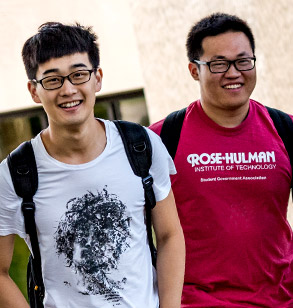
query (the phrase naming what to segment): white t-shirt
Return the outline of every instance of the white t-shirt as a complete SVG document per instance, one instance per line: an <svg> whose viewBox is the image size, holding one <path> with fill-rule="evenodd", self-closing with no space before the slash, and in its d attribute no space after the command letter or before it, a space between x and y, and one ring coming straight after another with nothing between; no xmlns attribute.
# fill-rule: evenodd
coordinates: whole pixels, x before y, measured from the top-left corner
<svg viewBox="0 0 293 308"><path fill-rule="evenodd" d="M157 308L159 304L155 269L152 266L144 219L144 193L141 178L134 175L125 152L122 141L114 123L105 120L107 143L103 153L91 162L79 165L71 165L60 162L49 156L44 147L40 135L32 139L39 175L39 187L34 199L36 206L35 216L41 255L44 280L46 291L44 304L46 308L85 308L95 307L108 308L112 307L127 308ZM23 216L21 210L21 199L15 195L6 160L0 164L0 235L17 234L29 243L25 232ZM153 187L157 202L167 197L171 187L169 175L176 173L174 165L159 137L147 129L151 140L153 150L152 165L150 172L154 180Z"/></svg>

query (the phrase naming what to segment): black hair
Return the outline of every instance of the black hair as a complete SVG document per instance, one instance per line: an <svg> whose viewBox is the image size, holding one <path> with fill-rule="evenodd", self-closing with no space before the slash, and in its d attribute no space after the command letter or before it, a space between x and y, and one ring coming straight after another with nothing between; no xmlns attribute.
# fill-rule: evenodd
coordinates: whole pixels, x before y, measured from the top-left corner
<svg viewBox="0 0 293 308"><path fill-rule="evenodd" d="M195 59L199 60L200 57L203 53L202 42L204 38L210 36L214 36L231 31L234 32L243 32L248 38L253 52L254 54L255 48L255 43L253 35L251 29L245 21L234 15L230 15L225 13L215 13L202 19L193 26L190 30L188 34L186 45L187 51L187 55L190 62L191 62Z"/></svg>
<svg viewBox="0 0 293 308"><path fill-rule="evenodd" d="M28 39L25 43L22 50L22 57L27 75L30 80L35 79L39 64L44 63L52 58L57 58L76 53L80 53L87 52L90 61L94 69L98 68L100 60L99 55L99 48L96 34L93 32L91 27L84 27L77 23L73 25L67 25L57 22L47 22L39 27L38 33Z"/></svg>

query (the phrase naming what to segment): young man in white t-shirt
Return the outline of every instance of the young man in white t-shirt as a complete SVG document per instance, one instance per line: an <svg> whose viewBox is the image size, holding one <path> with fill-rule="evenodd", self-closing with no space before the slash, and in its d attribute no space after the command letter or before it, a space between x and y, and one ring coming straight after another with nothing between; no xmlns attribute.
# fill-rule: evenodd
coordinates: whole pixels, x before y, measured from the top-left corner
<svg viewBox="0 0 293 308"><path fill-rule="evenodd" d="M153 268L147 238L144 213L144 192L140 178L134 175L128 161L119 133L112 122L94 118L95 93L101 90L103 72L99 66L99 51L95 35L91 29L76 25L69 26L58 23L46 23L40 27L38 33L27 40L21 53L29 80L28 88L34 102L43 106L48 118L49 126L32 140L39 174L39 187L34 199L36 206L35 216L42 262L43 277L46 290L44 304L46 308L79 307L168 308L179 308L182 288L185 256L183 235L177 214L169 178L176 171L172 161L161 141L154 133L148 130L153 150L150 173L154 180L153 186L157 202L152 215L158 250L157 271ZM25 231L20 199L14 191L6 160L0 166L0 308L26 308L28 304L18 288L10 278L8 272L12 258L15 233L29 242Z"/></svg>

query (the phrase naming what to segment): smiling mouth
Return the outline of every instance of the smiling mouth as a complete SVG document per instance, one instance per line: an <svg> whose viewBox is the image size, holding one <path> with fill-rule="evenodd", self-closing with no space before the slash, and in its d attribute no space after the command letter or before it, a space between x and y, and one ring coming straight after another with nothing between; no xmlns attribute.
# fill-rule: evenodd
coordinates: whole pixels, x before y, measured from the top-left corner
<svg viewBox="0 0 293 308"><path fill-rule="evenodd" d="M240 84L235 84L231 85L227 85L222 88L229 89L237 89L243 86Z"/></svg>
<svg viewBox="0 0 293 308"><path fill-rule="evenodd" d="M77 100L79 101L76 101L65 103L59 105L59 107L64 108L71 108L79 105L83 102L81 100Z"/></svg>

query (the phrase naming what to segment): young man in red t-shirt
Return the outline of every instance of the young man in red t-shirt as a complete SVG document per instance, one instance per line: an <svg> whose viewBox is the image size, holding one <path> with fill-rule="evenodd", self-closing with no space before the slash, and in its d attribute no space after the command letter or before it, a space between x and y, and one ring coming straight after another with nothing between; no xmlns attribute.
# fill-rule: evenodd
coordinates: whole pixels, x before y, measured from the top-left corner
<svg viewBox="0 0 293 308"><path fill-rule="evenodd" d="M282 308L293 307L292 232L286 217L292 175L289 157L282 141L277 132L265 106L249 98L256 84L255 49L253 34L246 22L235 16L217 13L203 19L193 26L189 32L186 46L189 60L188 68L193 79L199 82L201 95L200 99L190 104L187 108L174 161L178 173L172 176L172 185L182 226L184 231L187 251L185 279L182 301L182 308L230 308L259 307ZM163 120L152 125L151 129L160 135Z"/></svg>

